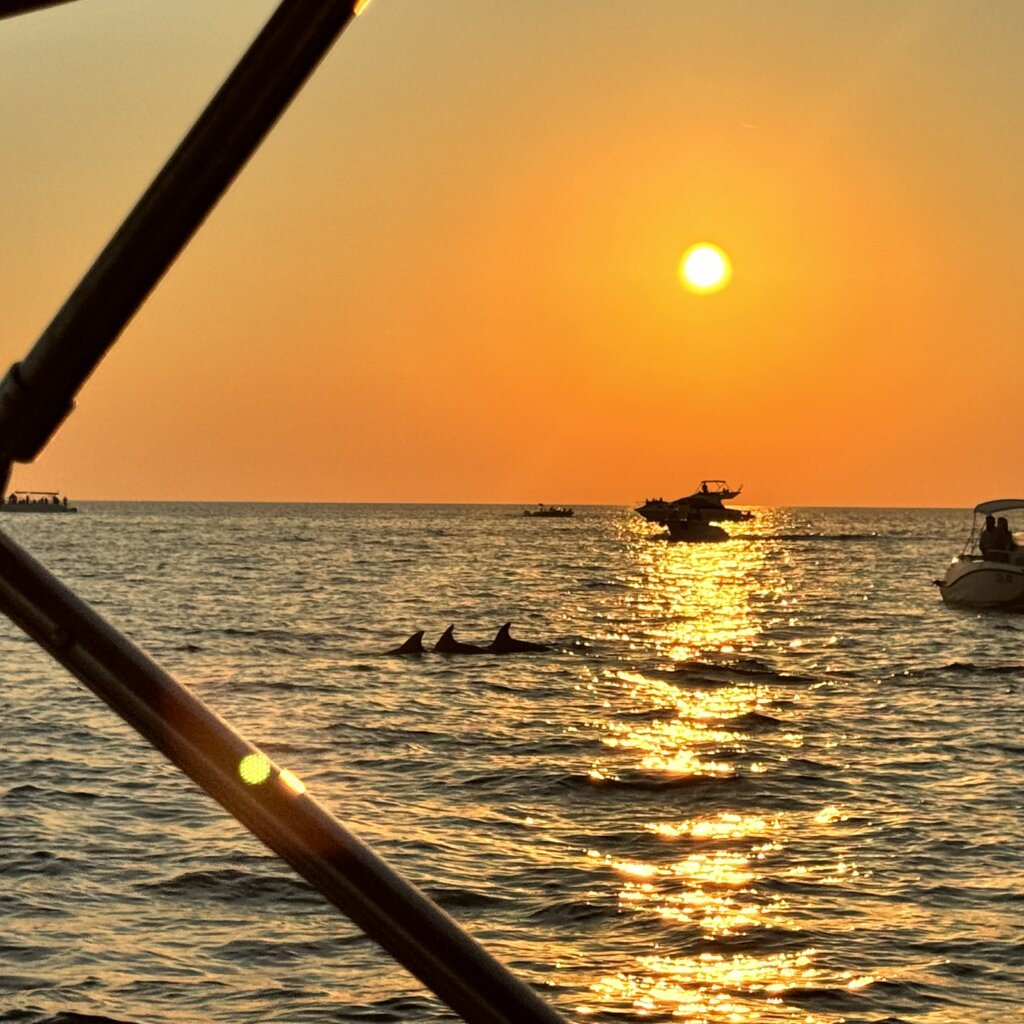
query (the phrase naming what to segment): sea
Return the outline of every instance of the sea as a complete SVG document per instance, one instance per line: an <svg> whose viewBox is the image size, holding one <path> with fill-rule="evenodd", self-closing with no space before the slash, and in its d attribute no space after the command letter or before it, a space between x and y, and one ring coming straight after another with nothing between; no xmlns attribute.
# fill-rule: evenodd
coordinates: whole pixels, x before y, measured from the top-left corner
<svg viewBox="0 0 1024 1024"><path fill-rule="evenodd" d="M756 507L723 544L674 543L628 507L577 507L573 519L525 518L522 506L78 502L79 515L0 515L0 526L232 726L303 780L312 795L572 1022L739 1024L1008 1024L1024 1018L1024 616L949 609L934 585L970 529L968 510ZM4 618L0 620L0 1021L20 1024L430 1022L457 1019L446 1007ZM514 636L550 646L543 652L443 656L430 650L448 624L459 640L486 646L506 621ZM418 658L386 653L420 629L428 651Z"/></svg>

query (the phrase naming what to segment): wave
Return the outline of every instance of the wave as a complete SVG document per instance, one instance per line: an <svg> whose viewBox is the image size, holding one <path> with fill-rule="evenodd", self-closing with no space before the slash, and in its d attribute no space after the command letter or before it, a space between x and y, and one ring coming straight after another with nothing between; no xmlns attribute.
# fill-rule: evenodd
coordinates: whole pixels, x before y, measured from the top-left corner
<svg viewBox="0 0 1024 1024"><path fill-rule="evenodd" d="M344 948L356 945L371 945L373 940L357 929L348 934L331 936L319 939L301 940L259 939L250 938L228 940L217 948L217 954L236 962L280 964L289 957L313 956L319 958L329 958L337 956Z"/></svg>
<svg viewBox="0 0 1024 1024"><path fill-rule="evenodd" d="M550 901L525 915L528 920L542 922L547 925L562 924L579 924L583 922L616 919L620 913L617 902L607 897L603 903L590 899L585 900L570 898Z"/></svg>
<svg viewBox="0 0 1024 1024"><path fill-rule="evenodd" d="M742 729L747 731L754 732L761 730L765 731L780 728L785 724L781 719L759 712L750 712L729 720L729 727Z"/></svg>
<svg viewBox="0 0 1024 1024"><path fill-rule="evenodd" d="M308 647L322 646L338 639L338 634L270 628L247 628L235 626L229 626L208 631L211 635L250 640L269 641L284 645L300 642ZM287 651L286 646L280 649Z"/></svg>
<svg viewBox="0 0 1024 1024"><path fill-rule="evenodd" d="M675 663L672 670L660 670L660 677L690 681L690 677L700 682L723 685L735 684L738 676L744 681L760 681L792 683L817 683L821 681L821 676L809 676L781 671L761 659L741 656L724 656L713 660L693 659Z"/></svg>
<svg viewBox="0 0 1024 1024"><path fill-rule="evenodd" d="M69 1011L61 1011L52 1016L48 1014L42 1015L28 1011L17 1011L13 1010L0 1015L0 1022L17 1022L17 1024L136 1024L124 1018L115 1018L104 1015L99 1015Z"/></svg>
<svg viewBox="0 0 1024 1024"><path fill-rule="evenodd" d="M322 898L304 881L298 878L279 874L263 875L236 869L185 871L171 878L138 886L142 890L169 897L207 901L248 902L263 904L268 900L308 904L322 905Z"/></svg>
<svg viewBox="0 0 1024 1024"><path fill-rule="evenodd" d="M789 534L773 534L769 535L751 534L732 534L732 539L739 540L771 542L782 541L808 541L832 543L863 542L891 539L895 540L904 538L876 533L793 533Z"/></svg>
<svg viewBox="0 0 1024 1024"><path fill-rule="evenodd" d="M1021 676L1024 672L1024 664L1016 664L988 665L970 662L951 662L940 666L927 666L915 669L908 669L893 673L882 678L889 679L909 678L914 679L925 679L936 676L944 677L949 676Z"/></svg>
<svg viewBox="0 0 1024 1024"><path fill-rule="evenodd" d="M635 771L623 771L612 775L596 775L577 773L569 773L561 777L558 781L560 785L574 788L631 790L649 792L658 792L692 788L733 786L742 779L739 774L723 775L672 775L658 774Z"/></svg>
<svg viewBox="0 0 1024 1024"><path fill-rule="evenodd" d="M79 865L77 860L46 851L37 850L19 856L7 857L0 868L0 877L18 877L25 876L29 878L69 876L77 873Z"/></svg>
<svg viewBox="0 0 1024 1024"><path fill-rule="evenodd" d="M515 906L515 901L504 897L491 895L475 890L459 887L449 887L435 884L423 886L423 891L434 901L446 909L470 910L484 908L490 909L505 906Z"/></svg>

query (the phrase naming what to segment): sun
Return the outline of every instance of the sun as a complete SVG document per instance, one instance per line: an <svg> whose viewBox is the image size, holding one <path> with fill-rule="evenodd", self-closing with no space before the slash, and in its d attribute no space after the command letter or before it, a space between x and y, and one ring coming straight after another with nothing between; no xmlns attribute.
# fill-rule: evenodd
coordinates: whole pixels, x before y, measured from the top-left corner
<svg viewBox="0 0 1024 1024"><path fill-rule="evenodd" d="M680 260L678 271L681 282L690 291L697 294L705 294L722 290L729 282L732 275L732 267L728 255L718 246L708 242L699 242L687 249Z"/></svg>

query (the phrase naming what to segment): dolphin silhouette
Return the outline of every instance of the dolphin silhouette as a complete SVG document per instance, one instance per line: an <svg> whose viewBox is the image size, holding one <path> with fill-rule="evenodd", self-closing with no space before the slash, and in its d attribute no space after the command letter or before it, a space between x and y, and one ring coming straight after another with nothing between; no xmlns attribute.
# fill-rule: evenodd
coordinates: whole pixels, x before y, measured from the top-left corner
<svg viewBox="0 0 1024 1024"><path fill-rule="evenodd" d="M493 641L487 649L492 653L503 654L522 652L538 652L551 650L550 646L533 642L520 640L510 636L510 629L511 623L506 623L500 627Z"/></svg>
<svg viewBox="0 0 1024 1024"><path fill-rule="evenodd" d="M390 655L419 655L424 653L422 641L424 631L418 631L413 634L402 644L398 647L385 652Z"/></svg>
<svg viewBox="0 0 1024 1024"><path fill-rule="evenodd" d="M462 643L454 638L454 626L449 625L434 646L433 650L438 653L447 654L464 654L485 653L488 649L477 645Z"/></svg>

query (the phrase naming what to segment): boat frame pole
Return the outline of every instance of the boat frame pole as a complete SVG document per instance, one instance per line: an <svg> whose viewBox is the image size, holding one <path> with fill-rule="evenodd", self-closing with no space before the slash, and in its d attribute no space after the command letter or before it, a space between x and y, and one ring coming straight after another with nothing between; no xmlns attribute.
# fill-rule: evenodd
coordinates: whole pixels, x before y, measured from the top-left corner
<svg viewBox="0 0 1024 1024"><path fill-rule="evenodd" d="M438 907L318 804L297 776L273 762L160 667L8 537L0 531L0 609L127 722L465 1020L471 1024L564 1024L563 1018Z"/></svg>
<svg viewBox="0 0 1024 1024"><path fill-rule="evenodd" d="M562 1017L441 910L314 801L296 775L276 766L7 536L0 532L0 609L112 709L470 1024L565 1024ZM75 395L353 15L352 4L328 0L285 0L22 363L14 365L0 384L0 494L5 492L13 461L32 461L72 409Z"/></svg>
<svg viewBox="0 0 1024 1024"><path fill-rule="evenodd" d="M0 0L0 19L32 12L72 1L73 0Z"/></svg>
<svg viewBox="0 0 1024 1024"><path fill-rule="evenodd" d="M0 493L5 493L12 462L32 462L73 407L73 398L193 235L354 15L352 0L284 0L22 362L12 366L0 384Z"/></svg>

